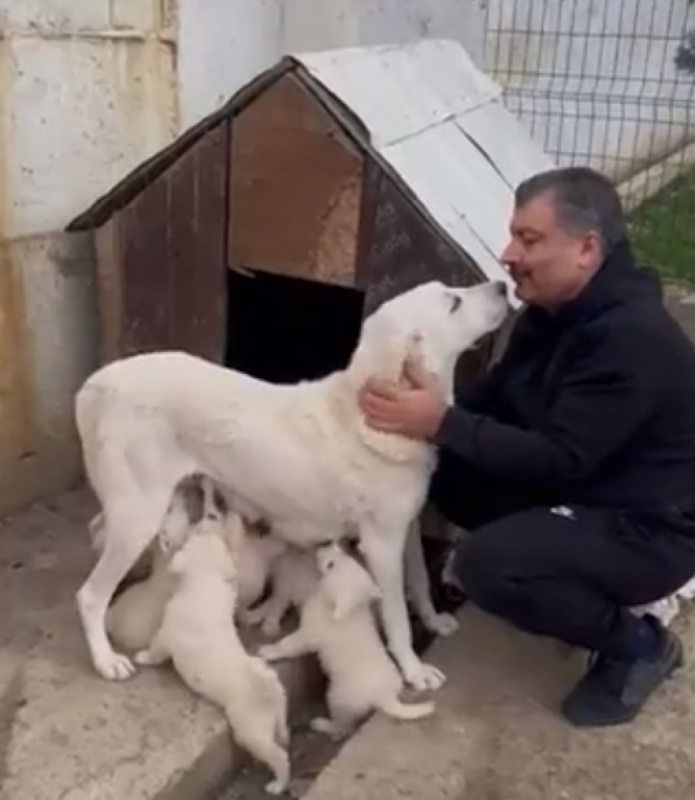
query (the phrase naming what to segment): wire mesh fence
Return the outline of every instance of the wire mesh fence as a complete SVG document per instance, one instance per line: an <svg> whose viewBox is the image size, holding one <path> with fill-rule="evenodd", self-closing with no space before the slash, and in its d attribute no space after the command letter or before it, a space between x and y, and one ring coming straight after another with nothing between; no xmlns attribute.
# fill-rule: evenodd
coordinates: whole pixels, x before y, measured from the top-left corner
<svg viewBox="0 0 695 800"><path fill-rule="evenodd" d="M506 103L526 124L532 134L558 164L587 164L607 173L617 183L629 212L634 240L640 261L659 267L669 277L695 286L695 4L690 0L486 0L485 68L504 86Z"/></svg>

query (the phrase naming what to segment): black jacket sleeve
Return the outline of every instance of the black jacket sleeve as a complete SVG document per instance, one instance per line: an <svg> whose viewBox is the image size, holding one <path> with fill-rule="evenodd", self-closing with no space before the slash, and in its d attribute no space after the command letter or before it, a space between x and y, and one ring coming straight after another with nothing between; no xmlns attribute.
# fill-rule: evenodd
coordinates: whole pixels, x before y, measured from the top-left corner
<svg viewBox="0 0 695 800"><path fill-rule="evenodd" d="M492 366L485 376L478 380L472 387L456 392L456 405L468 411L480 414L491 414L496 405L503 378L503 365L499 363Z"/></svg>
<svg viewBox="0 0 695 800"><path fill-rule="evenodd" d="M450 406L434 440L436 444L453 452L472 466L496 478L557 486L584 479L594 473L605 461L618 451L649 417L657 405L662 383L658 348L654 340L639 331L625 330L613 333L609 340L595 334L582 337L581 346L567 357L568 366L551 403L546 424L539 430L528 430L500 423L485 414L472 413L459 406Z"/></svg>

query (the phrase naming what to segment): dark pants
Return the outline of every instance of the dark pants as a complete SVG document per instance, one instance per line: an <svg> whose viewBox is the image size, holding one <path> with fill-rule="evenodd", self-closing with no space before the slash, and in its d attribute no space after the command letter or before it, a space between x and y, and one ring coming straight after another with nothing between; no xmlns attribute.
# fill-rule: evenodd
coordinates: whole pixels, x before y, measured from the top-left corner
<svg viewBox="0 0 695 800"><path fill-rule="evenodd" d="M633 525L615 511L563 505L559 499L491 483L465 469L451 457L442 458L431 487L430 500L448 520L471 532L457 547L450 566L468 597L478 606L528 632L543 635L613 657L623 657L631 646L626 640L631 630L628 607L649 603L673 593L695 574L695 536L657 526Z"/></svg>

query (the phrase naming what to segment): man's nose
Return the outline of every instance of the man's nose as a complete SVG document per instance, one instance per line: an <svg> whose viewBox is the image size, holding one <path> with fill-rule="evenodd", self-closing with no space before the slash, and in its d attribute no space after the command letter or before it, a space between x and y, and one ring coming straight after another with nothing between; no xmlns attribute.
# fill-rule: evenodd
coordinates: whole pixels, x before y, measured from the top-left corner
<svg viewBox="0 0 695 800"><path fill-rule="evenodd" d="M513 241L510 241L503 251L500 258L501 263L511 267L519 262L519 255L518 248Z"/></svg>

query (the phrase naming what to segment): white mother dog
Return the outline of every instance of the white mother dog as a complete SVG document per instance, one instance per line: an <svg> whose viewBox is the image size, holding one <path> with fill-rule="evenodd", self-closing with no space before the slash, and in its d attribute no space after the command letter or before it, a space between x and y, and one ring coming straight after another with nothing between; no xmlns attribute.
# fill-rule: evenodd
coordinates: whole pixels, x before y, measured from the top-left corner
<svg viewBox="0 0 695 800"><path fill-rule="evenodd" d="M413 650L404 591L404 553L409 527L422 508L435 461L434 447L368 428L358 408L357 393L370 375L399 380L407 356L416 356L451 394L456 358L483 336L499 327L507 314L506 287L501 281L458 290L433 280L385 302L364 323L359 343L348 367L319 380L291 385L271 384L180 352L142 354L113 362L90 376L76 396L76 416L87 474L103 510L103 548L98 562L76 596L94 667L106 679L126 679L135 672L130 659L114 651L104 630L104 615L115 589L160 529L178 482L190 473L205 473L225 487L236 510L247 516L269 519L275 531L296 545L308 546L358 531L362 550L382 595L381 610L387 644L408 683L419 689L439 687L445 678L439 670L422 663Z"/></svg>

